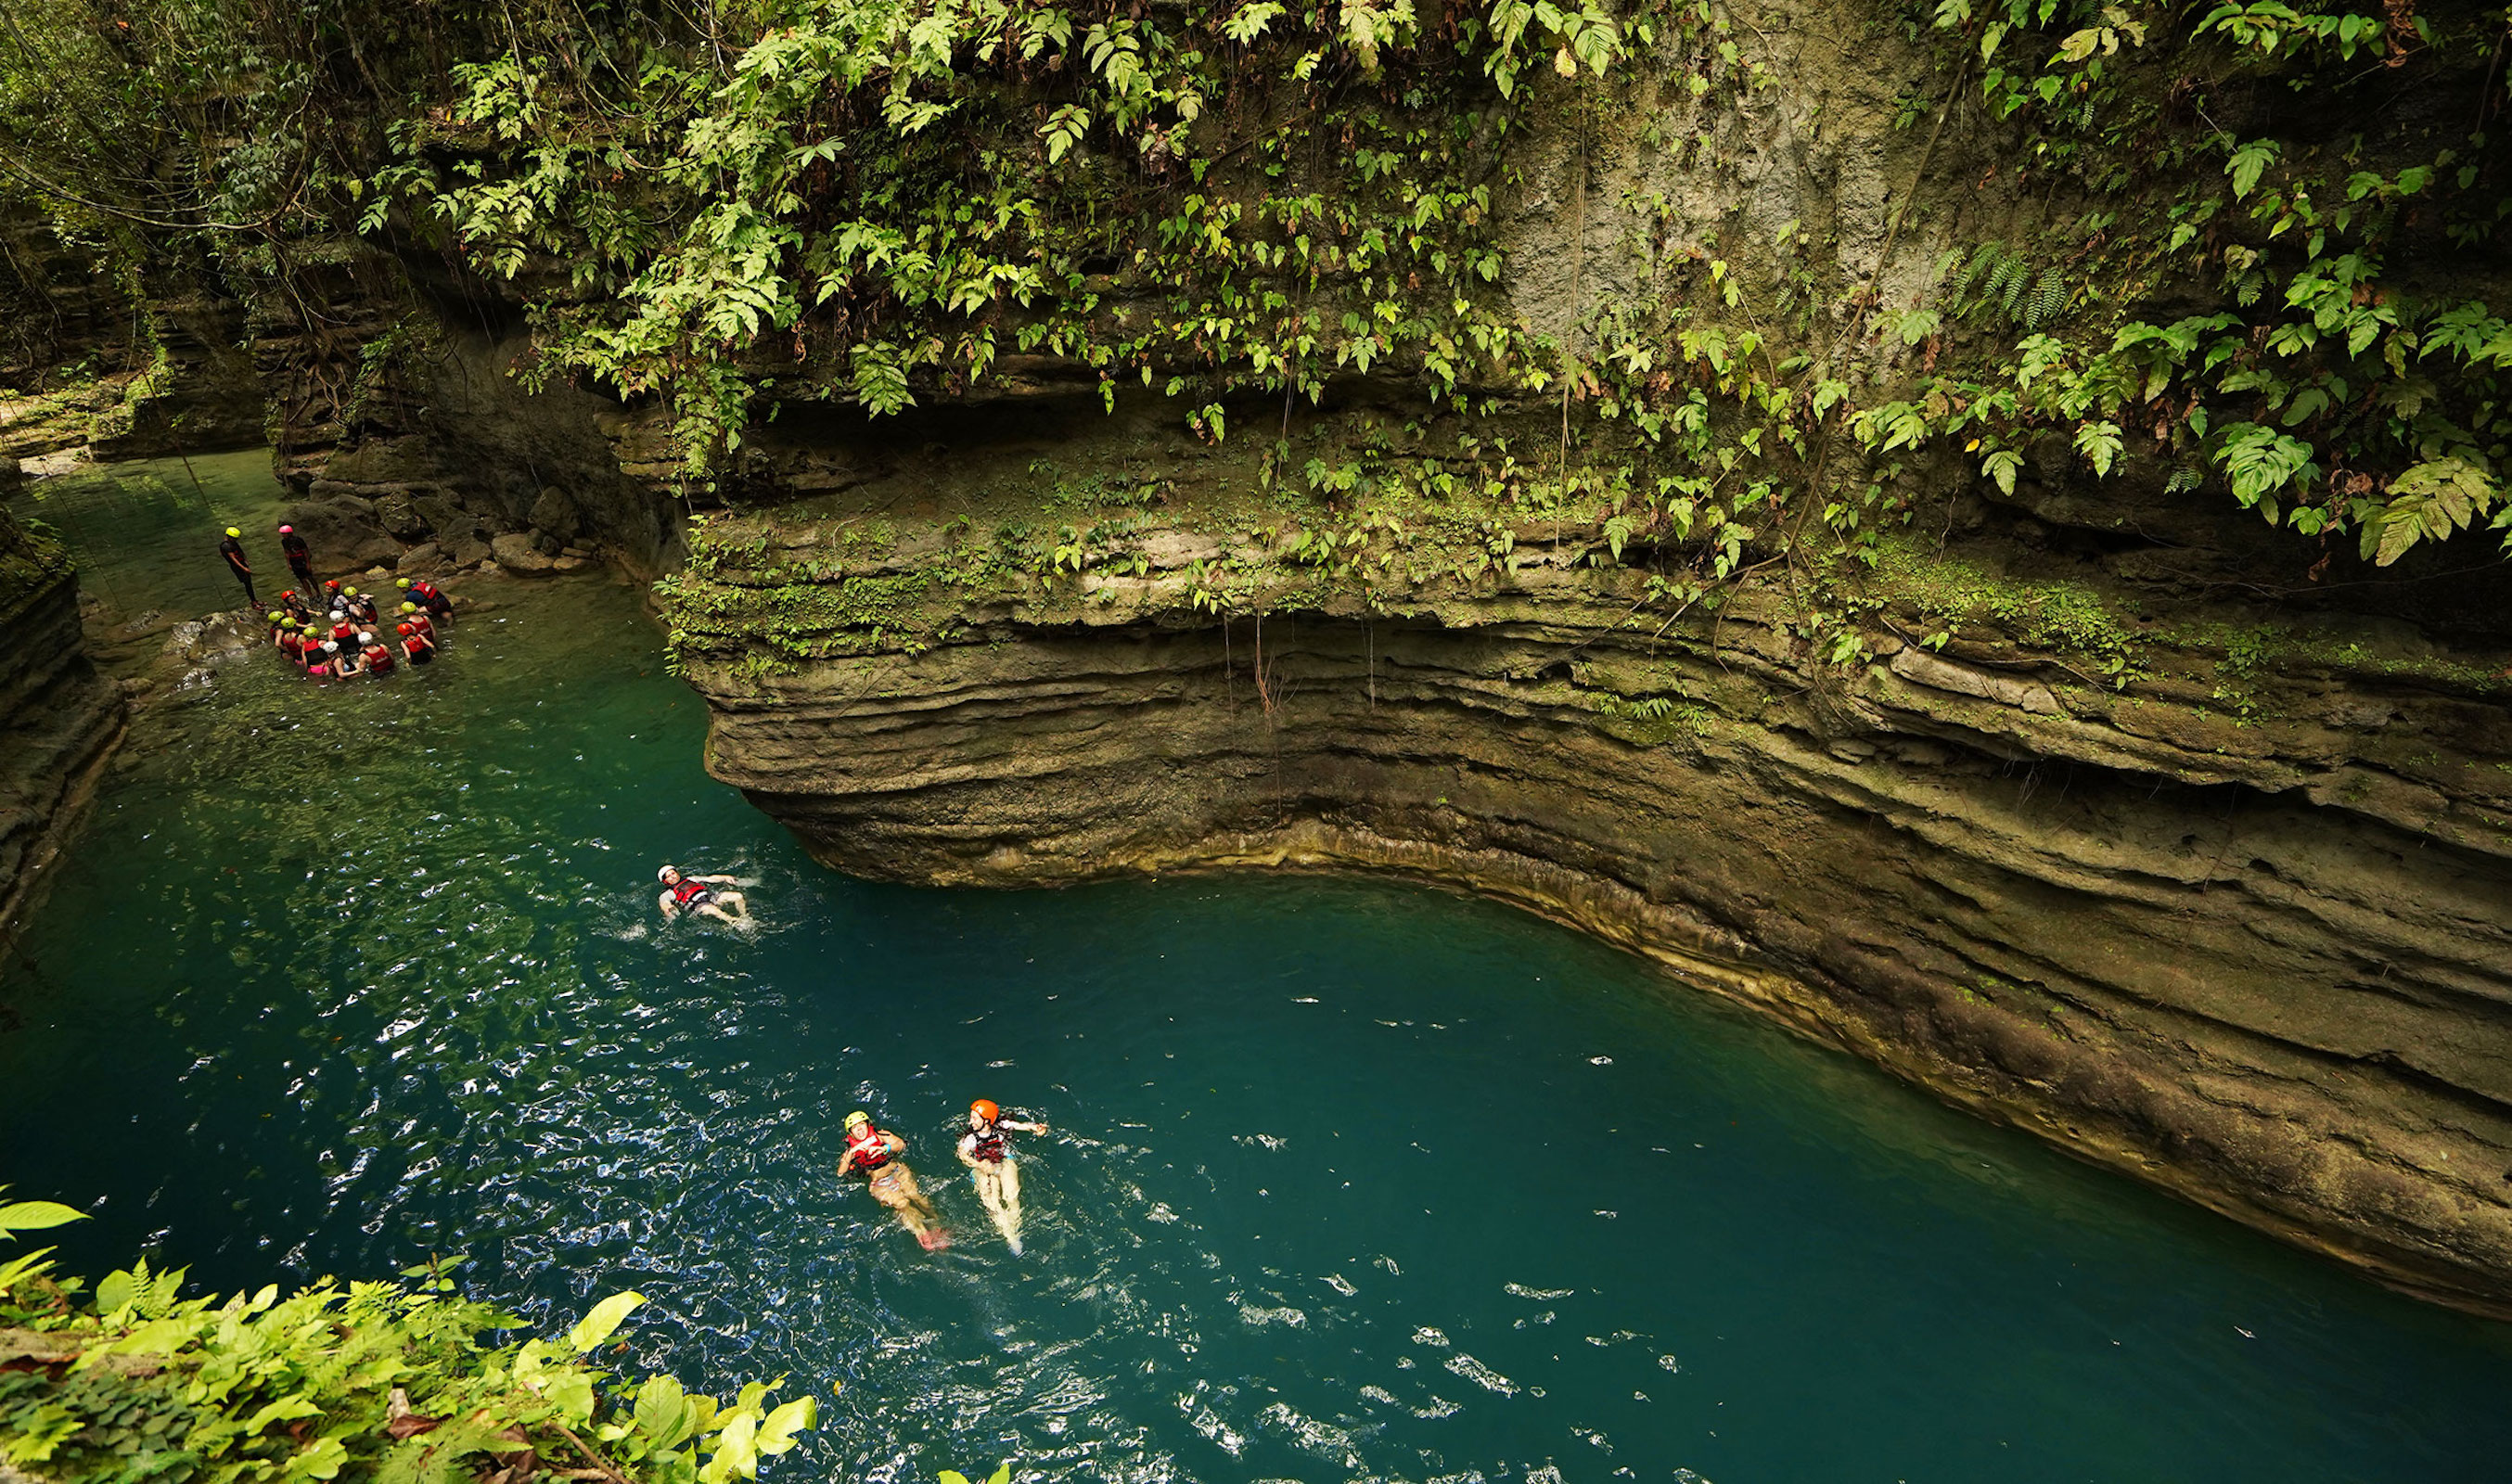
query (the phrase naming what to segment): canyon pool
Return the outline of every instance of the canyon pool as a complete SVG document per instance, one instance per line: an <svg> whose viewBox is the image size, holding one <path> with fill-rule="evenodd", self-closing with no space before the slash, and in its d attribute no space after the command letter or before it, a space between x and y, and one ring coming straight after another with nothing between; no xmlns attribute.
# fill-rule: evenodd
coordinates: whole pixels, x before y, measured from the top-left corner
<svg viewBox="0 0 2512 1484"><path fill-rule="evenodd" d="M187 1265L204 1289L393 1270L460 1253L464 1286L553 1330L611 1291L645 1293L616 1361L718 1388L782 1376L823 1397L823 1426L767 1479L928 1480L942 1466L1056 1480L2475 1481L2512 1473L2512 1328L2430 1308L1932 1102L1858 1062L1803 1043L1563 928L1487 904L1393 883L1264 876L1197 877L1028 893L932 892L833 876L702 768L704 708L670 675L634 589L590 577L528 584L487 578L434 669L320 691L255 652L165 693L0 968L0 1182L97 1213L59 1234L68 1268L95 1275L139 1252ZM33 509L90 550L93 589L125 607L224 602L210 525L272 501L258 454L208 461L177 494L163 468L54 487ZM835 1168L844 1113L860 1106L902 1134L959 1240L928 1256ZM1004 1250L949 1153L956 1115L980 1094L1050 1124L1017 1138L1031 1216L1025 1257ZM653 875L664 859L755 880L756 933L657 920Z"/></svg>

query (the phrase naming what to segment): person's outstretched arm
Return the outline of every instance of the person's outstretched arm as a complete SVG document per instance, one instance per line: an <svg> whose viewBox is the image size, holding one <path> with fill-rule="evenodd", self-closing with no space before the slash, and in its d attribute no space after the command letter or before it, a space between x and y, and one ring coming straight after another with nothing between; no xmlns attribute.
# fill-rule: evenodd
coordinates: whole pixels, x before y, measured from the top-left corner
<svg viewBox="0 0 2512 1484"><path fill-rule="evenodd" d="M1014 1131L1033 1134L1042 1134L1048 1130L1044 1121L1027 1121L1005 1118L998 1121L998 1127Z"/></svg>

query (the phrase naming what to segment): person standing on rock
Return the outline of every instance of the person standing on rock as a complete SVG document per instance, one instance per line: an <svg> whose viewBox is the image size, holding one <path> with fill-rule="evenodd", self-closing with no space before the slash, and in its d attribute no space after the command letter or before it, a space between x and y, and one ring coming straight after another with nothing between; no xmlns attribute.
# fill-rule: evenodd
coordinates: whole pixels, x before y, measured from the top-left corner
<svg viewBox="0 0 2512 1484"><path fill-rule="evenodd" d="M853 1170L866 1174L874 1197L896 1214L928 1252L950 1245L937 1211L918 1188L914 1175L903 1159L905 1145L901 1138L874 1126L867 1112L855 1111L845 1117L846 1142L837 1172L841 1179Z"/></svg>
<svg viewBox="0 0 2512 1484"><path fill-rule="evenodd" d="M280 542L287 565L305 590L312 591L315 585L308 545L302 536L294 532L293 525L284 524L279 527Z"/></svg>
<svg viewBox="0 0 2512 1484"><path fill-rule="evenodd" d="M219 553L245 590L250 607L260 608L255 590L255 576L240 542L241 528L228 527L219 544Z"/></svg>
<svg viewBox="0 0 2512 1484"><path fill-rule="evenodd" d="M1044 1123L1002 1118L999 1104L982 1097L972 1102L967 1130L958 1143L958 1158L969 1168L982 1205L1004 1236L1012 1256L1019 1257L1023 1252L1021 1237L1022 1215L1017 1165L1003 1136L1005 1130L1036 1134L1046 1132Z"/></svg>

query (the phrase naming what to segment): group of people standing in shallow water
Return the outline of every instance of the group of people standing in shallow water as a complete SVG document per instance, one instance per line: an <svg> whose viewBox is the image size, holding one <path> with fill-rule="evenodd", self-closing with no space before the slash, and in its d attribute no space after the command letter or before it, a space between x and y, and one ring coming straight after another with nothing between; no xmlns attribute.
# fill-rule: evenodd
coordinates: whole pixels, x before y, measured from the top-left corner
<svg viewBox="0 0 2512 1484"><path fill-rule="evenodd" d="M386 675L401 661L419 666L434 662L439 648L439 622L451 623L451 600L427 579L397 578L398 610L393 631L398 644L379 638L383 608L375 597L334 580L327 581L310 602L293 589L281 594L281 606L268 611L272 643L283 656L317 681Z"/></svg>
<svg viewBox="0 0 2512 1484"><path fill-rule="evenodd" d="M398 578L397 608L386 631L384 607L374 597L333 578L317 587L309 545L289 524L278 527L282 554L300 586L281 593L280 605L267 611L272 645L310 678L320 681L383 675L405 662L415 666L433 663L439 648L438 625L452 622L452 602L426 578ZM250 606L259 607L254 570L242 545L240 527L226 527L217 551L243 588Z"/></svg>

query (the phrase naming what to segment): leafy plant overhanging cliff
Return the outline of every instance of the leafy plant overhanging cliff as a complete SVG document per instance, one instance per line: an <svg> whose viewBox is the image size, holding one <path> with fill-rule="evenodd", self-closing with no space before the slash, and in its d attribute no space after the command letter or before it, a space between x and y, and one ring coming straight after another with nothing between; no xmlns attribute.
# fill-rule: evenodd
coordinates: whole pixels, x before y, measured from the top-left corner
<svg viewBox="0 0 2512 1484"><path fill-rule="evenodd" d="M2506 426L2507 12L2474 5L1786 4L1025 4L450 5L367 23L325 2L280 15L202 0L123 23L92 0L47 0L18 46L117 79L161 160L129 191L28 70L4 120L24 191L226 263L241 293L295 308L275 396L307 407L414 339L305 331L391 321L475 341L578 426L564 455L487 415L418 433L333 397L326 466L344 483L375 446L488 463L538 455L693 513L687 566L658 584L676 660L717 710L709 764L848 870L999 884L1214 863L1368 866L1466 884L1579 921L1978 1110L2428 1294L2512 1309L2512 582L2500 558Z"/></svg>
<svg viewBox="0 0 2512 1484"><path fill-rule="evenodd" d="M1907 509L1878 473L1957 444L1968 467L2011 496L2038 439L2100 479L2151 459L2177 494L2233 500L2302 535L2344 534L2382 565L2497 512L2512 332L2491 307L2512 185L2488 134L2504 100L2501 8L2391 4L2377 16L2269 1L2193 8L2038 0L1846 14L1843 24L1906 35L1934 72L1892 121L1925 141L1877 220L1715 221L1679 197L1640 202L1636 293L1589 293L1575 227L1566 299L1529 306L1502 226L1534 129L1572 135L1584 164L1609 136L1710 176L1735 168L1735 131L1786 106L1793 79L1749 40L1801 18L1691 3L1416 5L851 3L455 5L382 19L329 2L285 11L195 0L131 18L92 0L42 0L15 24L0 121L15 187L108 235L189 231L240 271L286 285L331 235L436 243L523 289L536 331L528 378L573 377L667 401L689 475L713 476L765 406L837 399L882 412L1054 370L1101 387L1137 377L1178 399L1198 437L1225 437L1232 393L1319 399L1333 376L1393 367L1433 403L1488 410L1496 398L1558 400L1559 440L1529 477L1556 498L1603 501L1629 527L1724 548L1794 549L1821 526L1854 546ZM1997 202L1958 238L1918 225L1955 167Z"/></svg>

